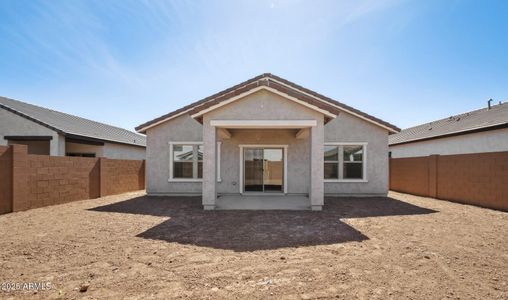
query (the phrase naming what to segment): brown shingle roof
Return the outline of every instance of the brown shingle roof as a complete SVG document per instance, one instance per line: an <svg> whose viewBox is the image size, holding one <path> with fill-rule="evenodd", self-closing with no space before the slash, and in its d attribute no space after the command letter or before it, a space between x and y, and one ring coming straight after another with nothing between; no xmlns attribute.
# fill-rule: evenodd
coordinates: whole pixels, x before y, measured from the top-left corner
<svg viewBox="0 0 508 300"><path fill-rule="evenodd" d="M508 103L502 103L504 104L494 105L490 109L484 108L468 112L454 116L405 129L400 132L389 137L389 144L392 145L402 144L450 136L499 128L508 127Z"/></svg>
<svg viewBox="0 0 508 300"><path fill-rule="evenodd" d="M147 122L136 127L137 132L146 132L147 127L151 127L166 120L186 112L190 114L195 114L204 109L208 108L228 99L246 92L259 86L265 85L306 102L321 109L328 111L336 115L342 110L359 116L380 126L386 127L393 132L401 131L398 127L360 111L342 103L305 88L287 80L269 73L265 73L248 80L239 84L174 111Z"/></svg>

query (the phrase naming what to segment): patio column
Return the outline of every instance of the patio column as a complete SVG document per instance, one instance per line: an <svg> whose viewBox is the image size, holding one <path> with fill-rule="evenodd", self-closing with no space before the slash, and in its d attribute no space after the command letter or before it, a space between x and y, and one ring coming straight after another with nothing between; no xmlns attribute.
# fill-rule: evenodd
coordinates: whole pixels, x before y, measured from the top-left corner
<svg viewBox="0 0 508 300"><path fill-rule="evenodd" d="M210 121L205 117L203 124L203 171L202 194L202 203L205 210L211 210L215 209L216 195L217 197L216 190L216 173L216 128L210 125Z"/></svg>
<svg viewBox="0 0 508 300"><path fill-rule="evenodd" d="M321 210L324 203L324 126L322 121L315 126L311 127L310 132L310 169L311 173L310 180L310 190L309 194L312 210Z"/></svg>

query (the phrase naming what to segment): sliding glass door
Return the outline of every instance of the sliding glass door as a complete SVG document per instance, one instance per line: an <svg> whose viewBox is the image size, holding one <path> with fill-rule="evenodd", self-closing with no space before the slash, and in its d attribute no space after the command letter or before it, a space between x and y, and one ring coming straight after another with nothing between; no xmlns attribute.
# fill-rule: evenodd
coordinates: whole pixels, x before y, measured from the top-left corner
<svg viewBox="0 0 508 300"><path fill-rule="evenodd" d="M283 192L284 164L283 158L284 154L282 148L244 148L244 192Z"/></svg>
<svg viewBox="0 0 508 300"><path fill-rule="evenodd" d="M264 190L263 187L263 149L251 148L246 148L244 154L244 191L249 192L261 192Z"/></svg>

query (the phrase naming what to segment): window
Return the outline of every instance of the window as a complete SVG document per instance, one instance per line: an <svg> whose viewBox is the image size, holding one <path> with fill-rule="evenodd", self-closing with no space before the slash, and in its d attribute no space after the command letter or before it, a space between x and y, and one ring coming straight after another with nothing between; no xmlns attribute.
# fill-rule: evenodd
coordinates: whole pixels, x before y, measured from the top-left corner
<svg viewBox="0 0 508 300"><path fill-rule="evenodd" d="M343 160L343 179L363 179L363 145L357 146L342 146Z"/></svg>
<svg viewBox="0 0 508 300"><path fill-rule="evenodd" d="M339 163L338 146L325 146L324 153L324 178L327 179L338 179L339 177Z"/></svg>
<svg viewBox="0 0 508 300"><path fill-rule="evenodd" d="M170 150L170 181L202 181L203 173L203 147L202 142L169 142ZM218 157L217 162L217 176L219 182L220 180L220 148L221 142L217 142L217 153Z"/></svg>
<svg viewBox="0 0 508 300"><path fill-rule="evenodd" d="M89 157L93 158L97 156L96 155L95 153L82 153L72 152L68 152L67 151L66 156L77 157Z"/></svg>
<svg viewBox="0 0 508 300"><path fill-rule="evenodd" d="M366 168L366 143L334 143L324 145L324 177L325 181L366 181L366 176L365 172Z"/></svg>
<svg viewBox="0 0 508 300"><path fill-rule="evenodd" d="M198 162L193 159L196 157L196 151L197 145L182 145L174 144L172 149L173 159L173 178L177 179L190 178L198 178L194 171L194 165Z"/></svg>

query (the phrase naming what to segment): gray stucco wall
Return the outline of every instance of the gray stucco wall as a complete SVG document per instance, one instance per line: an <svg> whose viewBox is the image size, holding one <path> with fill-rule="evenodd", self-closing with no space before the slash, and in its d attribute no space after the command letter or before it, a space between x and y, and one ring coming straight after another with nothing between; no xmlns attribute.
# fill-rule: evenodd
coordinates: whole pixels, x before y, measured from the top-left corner
<svg viewBox="0 0 508 300"><path fill-rule="evenodd" d="M211 120L217 119L224 120L312 120L322 120L322 114L278 95L265 90L262 90L249 95L235 102L212 111L206 114L207 118Z"/></svg>
<svg viewBox="0 0 508 300"><path fill-rule="evenodd" d="M146 153L147 181L147 192L150 194L201 194L202 183L198 182L168 182L169 176L169 141L198 142L202 142L202 125L186 114L152 128L147 131L147 149Z"/></svg>
<svg viewBox="0 0 508 300"><path fill-rule="evenodd" d="M49 155L50 151L50 141L8 141L8 145L18 144L25 145L27 146L28 154L45 155Z"/></svg>
<svg viewBox="0 0 508 300"><path fill-rule="evenodd" d="M222 141L221 154L221 182L217 184L217 193L239 193L239 144L288 144L288 193L309 193L310 177L310 146L309 137L302 139L295 139L296 130L230 130L233 138ZM368 182L354 183L324 183L325 194L355 195L385 195L388 190L388 131L347 113L341 113L339 117L329 122L324 128L324 142L367 142L367 172ZM202 132L203 126L188 115L181 116L152 128L147 131L147 191L151 194L201 194L202 183L198 182L169 182L169 141L198 142L203 141ZM214 120L261 120L276 119L306 120L315 119L323 122L322 114L267 91L260 91L228 105L205 114L205 121Z"/></svg>
<svg viewBox="0 0 508 300"><path fill-rule="evenodd" d="M103 156L112 159L122 159L137 160L141 160L145 159L146 155L146 148L142 147L134 146L130 146L125 144L107 143L107 141L103 147L102 154Z"/></svg>
<svg viewBox="0 0 508 300"><path fill-rule="evenodd" d="M337 118L326 124L324 129L325 143L330 142L367 142L367 182L348 183L344 182L325 182L325 194L332 195L385 195L388 191L389 158L388 157L388 133L385 129L346 113L341 113Z"/></svg>
<svg viewBox="0 0 508 300"><path fill-rule="evenodd" d="M61 155L65 155L65 151L62 151L61 143L62 137L56 132L46 127L24 118L4 109L0 108L0 145L7 145L8 141L4 139L4 136L52 136L52 140L50 142L50 154L56 156Z"/></svg>
<svg viewBox="0 0 508 300"><path fill-rule="evenodd" d="M463 135L443 138L393 146L389 146L393 158L410 157L427 156L435 154L445 155L473 153L496 152L508 151L508 128L500 129Z"/></svg>
<svg viewBox="0 0 508 300"><path fill-rule="evenodd" d="M97 153L97 156L102 156L114 159L145 159L145 148L133 146L111 143L106 143L102 149L97 150L97 146L70 143L66 143L65 137L53 130L6 110L0 108L0 145L7 145L8 141L4 139L4 136L51 136L50 147L50 155L55 156L65 156L66 152L66 144L70 146L70 152L92 152ZM91 151L92 147L98 151Z"/></svg>
<svg viewBox="0 0 508 300"><path fill-rule="evenodd" d="M223 141L221 152L221 170L222 182L218 184L218 193L239 193L239 175L240 144L288 145L288 194L309 194L310 176L310 150L309 137L302 139L296 139L296 130L272 130L268 129L256 130L246 130L231 130L232 138ZM205 121L214 120L316 120L321 123L323 119L322 114L275 94L261 90L235 102L210 112L206 114Z"/></svg>
<svg viewBox="0 0 508 300"><path fill-rule="evenodd" d="M309 139L296 139L295 137L297 130L249 130L229 130L232 134L232 139L223 140L221 150L221 177L222 181L218 183L218 193L239 193L240 189L239 185L240 173L239 167L240 161L240 149L239 145L245 144L288 145L288 165L288 174L292 174L288 178L288 193L293 194L307 194L309 190L309 170L310 168L308 159L309 155Z"/></svg>
<svg viewBox="0 0 508 300"><path fill-rule="evenodd" d="M96 157L104 157L112 159L142 160L145 159L146 151L144 147L131 146L122 144L110 143L106 142L103 146L99 145L92 145L75 143L65 142L65 149L66 153L74 152L75 153L95 153Z"/></svg>

